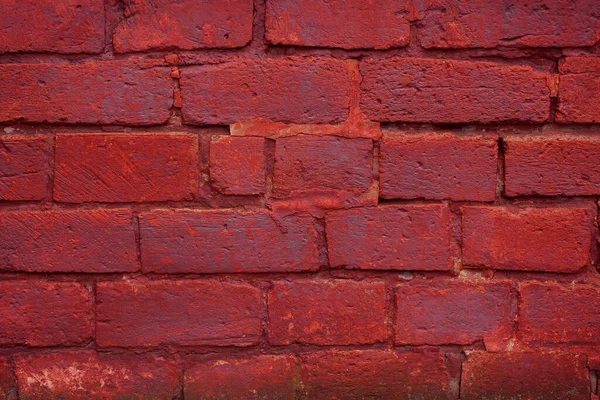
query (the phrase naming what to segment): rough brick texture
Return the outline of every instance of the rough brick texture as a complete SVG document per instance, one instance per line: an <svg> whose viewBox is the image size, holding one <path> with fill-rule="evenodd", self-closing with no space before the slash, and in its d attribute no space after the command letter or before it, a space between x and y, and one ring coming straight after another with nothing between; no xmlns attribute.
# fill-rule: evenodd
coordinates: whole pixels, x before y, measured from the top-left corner
<svg viewBox="0 0 600 400"><path fill-rule="evenodd" d="M563 59L559 65L560 76L558 109L557 109L556 118L558 122L567 123L600 123L600 96L599 92L600 86L600 59L589 57L574 57Z"/></svg>
<svg viewBox="0 0 600 400"><path fill-rule="evenodd" d="M47 194L50 173L48 141L41 137L33 138L14 136L0 136L0 200L16 201L29 200L40 200L45 198Z"/></svg>
<svg viewBox="0 0 600 400"><path fill-rule="evenodd" d="M9 359L4 357L0 357L0 400L5 400L11 396L16 392L16 382Z"/></svg>

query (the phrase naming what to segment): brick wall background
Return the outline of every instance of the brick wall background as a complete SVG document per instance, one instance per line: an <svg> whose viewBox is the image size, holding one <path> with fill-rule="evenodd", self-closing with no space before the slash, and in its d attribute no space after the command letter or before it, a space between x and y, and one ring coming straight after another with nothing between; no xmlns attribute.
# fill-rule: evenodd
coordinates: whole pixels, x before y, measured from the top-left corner
<svg viewBox="0 0 600 400"><path fill-rule="evenodd" d="M600 286L597 218L600 183L600 3L596 0L377 0L3 0L0 27L0 399L372 399L596 399L600 341Z"/></svg>

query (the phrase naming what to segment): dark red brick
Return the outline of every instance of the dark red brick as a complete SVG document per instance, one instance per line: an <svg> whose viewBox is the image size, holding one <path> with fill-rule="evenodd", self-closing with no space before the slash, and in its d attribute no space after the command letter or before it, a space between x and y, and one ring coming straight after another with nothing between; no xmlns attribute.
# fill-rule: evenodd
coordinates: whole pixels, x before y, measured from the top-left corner
<svg viewBox="0 0 600 400"><path fill-rule="evenodd" d="M460 398L465 400L474 399L516 399L549 400L588 399L590 395L589 373L586 367L585 357L570 354L550 353L493 353L476 351L468 353L467 359L462 366L461 393Z"/></svg>
<svg viewBox="0 0 600 400"><path fill-rule="evenodd" d="M375 208L364 208L327 212L326 217L326 230L329 258L332 267L337 268L394 270L451 270L456 252L452 242L452 215L447 207L442 205L410 205L404 206L388 205Z"/></svg>
<svg viewBox="0 0 600 400"><path fill-rule="evenodd" d="M596 286L576 285L566 287L548 283L531 283L523 285L520 289L519 323L517 337L527 343L568 343L572 342L583 343L600 343L600 337L597 330L600 325L600 314L596 306L600 297L600 291Z"/></svg>
<svg viewBox="0 0 600 400"><path fill-rule="evenodd" d="M63 202L129 202L183 200L191 200L198 189L198 140L196 136L188 135L148 134L144 135L124 134L103 135L99 134L60 134L56 136L55 153L55 170L54 199Z"/></svg>
<svg viewBox="0 0 600 400"><path fill-rule="evenodd" d="M130 272L138 270L136 244L131 211L123 209L95 209L97 210L57 211L13 211L0 213L0 251L0 270L11 271L42 272L85 272L94 273L117 272Z"/></svg>
<svg viewBox="0 0 600 400"><path fill-rule="evenodd" d="M19 0L4 0L2 22L0 26L0 53L13 52L43 52L66 53L100 53L104 47L104 26L105 22L104 9L104 2L100 0L63 0L59 1L49 0L23 1Z"/></svg>
<svg viewBox="0 0 600 400"><path fill-rule="evenodd" d="M280 59L250 60L233 61L221 64L182 68L180 83L183 97L183 114L186 123L222 125L261 118L275 121L301 123L334 123L343 121L348 117L350 82L347 62L328 58L303 58L292 57Z"/></svg>
<svg viewBox="0 0 600 400"><path fill-rule="evenodd" d="M600 123L600 58L586 57L571 57L563 60L559 65L560 76L559 89L559 100L556 112L556 121L562 123Z"/></svg>
<svg viewBox="0 0 600 400"><path fill-rule="evenodd" d="M201 363L186 369L184 380L185 384L184 391L185 398L192 399L294 399L300 383L299 377L296 371L297 367L297 361L294 357L262 355L247 359L227 359Z"/></svg>
<svg viewBox="0 0 600 400"><path fill-rule="evenodd" d="M266 20L266 38L272 44L321 47L335 47L349 49L365 48L384 49L406 46L410 40L410 25L409 20L411 5L409 0L396 1L392 0L381 0L376 2L367 2L360 0L355 0L339 2L326 2L315 0L267 0Z"/></svg>
<svg viewBox="0 0 600 400"><path fill-rule="evenodd" d="M542 122L548 120L550 107L550 90L547 84L549 74L536 71L526 66L509 66L487 62L457 61L453 60L392 58L383 60L367 60L360 63L360 69L363 79L361 86L361 108L367 117L372 120L387 122L471 123L489 123L505 121Z"/></svg>
<svg viewBox="0 0 600 400"><path fill-rule="evenodd" d="M560 196L600 195L600 141L594 137L550 137L546 136L526 137L513 136L504 139L505 147L505 191L508 196L528 196L533 195Z"/></svg>
<svg viewBox="0 0 600 400"><path fill-rule="evenodd" d="M0 200L18 201L23 200L40 200L46 197L50 171L47 151L48 143L45 139L38 137L10 136L0 137Z"/></svg>
<svg viewBox="0 0 600 400"><path fill-rule="evenodd" d="M312 217L305 215L294 215L279 217L262 210L249 212L225 210L183 211L159 210L140 214L141 246L142 269L147 272L193 273L274 272L294 272L315 270L319 268L317 236Z"/></svg>
<svg viewBox="0 0 600 400"><path fill-rule="evenodd" d="M396 322L395 343L400 344L421 345L470 344L482 339L488 348L498 348L507 344L512 332L510 284L506 282L493 283L473 282L456 282L424 283L411 282L398 287L396 293Z"/></svg>
<svg viewBox="0 0 600 400"><path fill-rule="evenodd" d="M106 399L110 398L145 399L172 399L178 393L179 379L179 369L176 361L145 355L107 355L90 351L78 351L70 353L62 352L31 355L20 355L15 357L16 373L19 384L19 396L24 399Z"/></svg>
<svg viewBox="0 0 600 400"><path fill-rule="evenodd" d="M166 0L125 0L125 17L116 28L113 37L113 44L116 52L145 51L153 49L167 49L176 48L186 50L206 48L232 48L244 46L252 40L253 0L218 0L209 2L189 0L178 1Z"/></svg>
<svg viewBox="0 0 600 400"><path fill-rule="evenodd" d="M588 264L591 242L591 231L594 218L592 207L581 207L563 208L555 207L533 208L507 207L463 207L463 263L469 266L496 269L529 271L574 272Z"/></svg>
<svg viewBox="0 0 600 400"><path fill-rule="evenodd" d="M117 282L103 282L97 284L97 316L96 341L100 347L115 346L123 347L136 346L157 346L165 344L192 345L224 345L247 346L257 343L260 333L260 315L261 295L260 290L250 285L212 281L153 281L137 283Z"/></svg>
<svg viewBox="0 0 600 400"><path fill-rule="evenodd" d="M8 359L4 357L0 357L0 400L14 399L13 395L16 395L16 381L14 376L13 371Z"/></svg>
<svg viewBox="0 0 600 400"><path fill-rule="evenodd" d="M265 139L257 137L242 137L238 138L227 136L212 139L210 147L210 176L212 184L219 192L229 195L257 195L264 192L266 183L265 156Z"/></svg>
<svg viewBox="0 0 600 400"><path fill-rule="evenodd" d="M386 136L381 142L380 153L380 167L381 197L387 199L441 199L481 201L491 201L495 198L497 178L497 144L494 139L477 136L461 136L449 134L437 134L432 132L423 134L406 134Z"/></svg>
<svg viewBox="0 0 600 400"><path fill-rule="evenodd" d="M173 83L168 68L142 69L132 63L117 61L113 62L88 62L80 64L0 64L0 74L4 79L4 86L0 94L0 121L13 121L67 123L116 124L146 125L164 123L169 119L173 93Z"/></svg>
<svg viewBox="0 0 600 400"><path fill-rule="evenodd" d="M406 399L450 399L450 376L444 364L443 354L437 353L397 353L390 351L373 350L337 351L333 350L307 354L301 370L308 397L312 399Z"/></svg>
<svg viewBox="0 0 600 400"><path fill-rule="evenodd" d="M421 46L428 48L490 48L499 46L520 47L574 47L591 46L600 40L600 23L598 19L598 8L596 0L538 0L524 3L518 0L471 0L467 2L456 0L426 0L418 2L420 22L418 30Z"/></svg>
<svg viewBox="0 0 600 400"><path fill-rule="evenodd" d="M0 315L2 315L2 324L0 324L0 345L52 346L80 344L90 339L92 335L92 305L89 291L83 286L77 283L59 283L24 281L0 281Z"/></svg>
<svg viewBox="0 0 600 400"><path fill-rule="evenodd" d="M295 343L302 343L324 345L337 345L366 344L384 341L388 335L387 330L386 301L385 285L381 283L356 282L343 280L313 281L298 280L291 282L276 282L268 295L269 323L268 334L269 342L276 345L283 345Z"/></svg>

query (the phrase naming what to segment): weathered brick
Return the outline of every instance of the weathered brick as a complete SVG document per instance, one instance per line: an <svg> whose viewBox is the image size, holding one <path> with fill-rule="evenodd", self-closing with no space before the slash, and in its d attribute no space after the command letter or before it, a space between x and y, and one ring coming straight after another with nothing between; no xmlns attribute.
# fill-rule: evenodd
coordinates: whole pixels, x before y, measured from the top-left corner
<svg viewBox="0 0 600 400"><path fill-rule="evenodd" d="M417 2L420 20L418 32L421 45L427 48L490 48L500 46L533 47L570 47L593 46L600 38L600 22L598 18L598 8L596 0L537 0L525 3L518 0L471 0L467 2L458 0L426 0Z"/></svg>
<svg viewBox="0 0 600 400"><path fill-rule="evenodd" d="M154 281L138 283L116 282L97 283L97 316L96 339L99 346L158 346L164 344L193 345L226 345L247 346L257 343L260 333L260 312L261 298L260 290L250 285L212 281Z"/></svg>
<svg viewBox="0 0 600 400"><path fill-rule="evenodd" d="M318 281L296 280L292 282L276 282L268 295L269 323L268 334L269 342L276 345L299 343L330 345L368 344L382 341L387 338L386 294L384 284L338 280Z"/></svg>
<svg viewBox="0 0 600 400"><path fill-rule="evenodd" d="M141 256L143 270L147 272L192 273L273 272L292 272L316 270L320 266L317 243L317 236L312 217L305 215L294 215L279 217L264 211L244 212L229 210L182 211L158 210L140 214Z"/></svg>
<svg viewBox="0 0 600 400"><path fill-rule="evenodd" d="M210 176L212 184L219 192L229 195L257 195L264 192L266 183L265 148L265 139L257 137L242 137L238 138L227 136L212 139L210 146Z"/></svg>
<svg viewBox="0 0 600 400"><path fill-rule="evenodd" d="M44 138L38 137L10 136L2 136L0 140L0 200L18 201L23 200L40 200L46 197L50 171L47 150L48 143Z"/></svg>
<svg viewBox="0 0 600 400"><path fill-rule="evenodd" d="M491 283L445 282L420 283L411 282L398 287L396 293L396 321L395 342L399 344L422 345L470 344L482 339L488 347L500 347L508 343L512 329L510 284L506 282Z"/></svg>
<svg viewBox="0 0 600 400"><path fill-rule="evenodd" d="M530 271L567 272L574 272L587 265L591 246L591 232L594 216L592 207L554 207L532 208L510 207L463 207L463 263L468 266L497 269Z"/></svg>
<svg viewBox="0 0 600 400"><path fill-rule="evenodd" d="M500 400L517 399L546 400L588 399L590 395L589 373L586 367L585 357L570 354L550 353L493 353L476 351L468 353L467 360L463 362L462 368L461 391L460 399L496 399Z"/></svg>
<svg viewBox="0 0 600 400"><path fill-rule="evenodd" d="M300 384L299 376L296 371L297 367L297 361L294 357L284 356L261 355L253 358L243 359L227 359L201 363L186 369L184 380L184 397L190 399L295 399L296 391Z"/></svg>
<svg viewBox="0 0 600 400"><path fill-rule="evenodd" d="M333 350L307 354L302 369L303 381L310 399L365 399L369 398L406 400L413 399L450 399L450 376L444 364L443 354L437 353L397 353L390 351L373 350L337 351Z"/></svg>
<svg viewBox="0 0 600 400"><path fill-rule="evenodd" d="M244 46L252 40L253 0L229 0L203 1L185 0L181 1L163 0L125 0L125 17L114 30L113 43L116 52L146 51L152 49L167 49L176 48L186 50L206 48L232 48Z"/></svg>
<svg viewBox="0 0 600 400"><path fill-rule="evenodd" d="M292 57L284 59L244 60L214 65L210 65L182 68L180 84L183 96L183 115L186 122L196 124L228 124L261 118L275 121L301 123L334 123L343 121L348 117L350 82L347 64L343 61L327 58L303 58Z"/></svg>
<svg viewBox="0 0 600 400"><path fill-rule="evenodd" d="M543 122L548 119L550 107L550 91L547 85L549 74L536 71L527 66L509 66L486 62L426 59L391 58L383 60L367 60L360 63L360 69L363 79L361 86L361 108L368 118L378 121L449 123L488 123L506 121Z"/></svg>
<svg viewBox="0 0 600 400"><path fill-rule="evenodd" d="M2 324L0 324L0 344L5 345L51 346L80 344L90 339L92 335L92 305L89 292L85 287L77 283L58 283L26 281L0 281L0 315L2 315Z"/></svg>
<svg viewBox="0 0 600 400"><path fill-rule="evenodd" d="M505 147L505 191L508 196L528 196L533 195L560 196L600 195L600 140L593 137L551 137L545 136L527 137L513 136L504 139Z"/></svg>
<svg viewBox="0 0 600 400"><path fill-rule="evenodd" d="M99 399L116 398L139 399L171 399L178 393L179 379L179 369L176 361L157 357L142 355L106 355L92 351L79 351L75 352L60 352L31 355L19 355L15 357L16 372L20 397L24 399Z"/></svg>
<svg viewBox="0 0 600 400"><path fill-rule="evenodd" d="M102 202L129 202L183 200L190 200L198 190L198 140L196 136L186 135L149 134L145 135L123 134L102 135L98 134L60 134L56 136L55 153L55 169L54 200L75 203L91 201Z"/></svg>
<svg viewBox="0 0 600 400"><path fill-rule="evenodd" d="M279 198L302 196L313 193L328 194L338 198L360 198L360 195L368 191L372 183L373 175L373 143L371 139L357 138L353 139L337 137L319 137L302 136L276 139L275 162L273 176L273 196Z"/></svg>
<svg viewBox="0 0 600 400"><path fill-rule="evenodd" d="M4 79L4 86L0 94L0 121L52 122L57 123L121 124L142 125L165 123L169 118L173 94L173 83L167 68L142 69L134 64L121 61L89 62L79 64L0 64L0 74Z"/></svg>
<svg viewBox="0 0 600 400"><path fill-rule="evenodd" d="M556 121L562 123L596 123L600 122L600 58L586 57L573 57L562 60L559 64L560 79L559 86L559 100L556 112Z"/></svg>
<svg viewBox="0 0 600 400"><path fill-rule="evenodd" d="M456 254L452 241L452 215L446 205L409 205L405 206L387 205L374 208L362 208L327 212L326 217L326 230L329 258L332 267L337 268L397 270L451 270L453 263L453 258Z"/></svg>
<svg viewBox="0 0 600 400"><path fill-rule="evenodd" d="M8 359L4 357L0 357L0 400L13 399L13 394L16 394L16 381L13 372L12 368L9 363Z"/></svg>
<svg viewBox="0 0 600 400"><path fill-rule="evenodd" d="M67 53L100 53L104 47L104 25L105 21L104 10L104 2L100 0L63 0L59 1L49 0L24 1L18 0L4 0L2 4L3 16L0 25L0 53L13 52L44 52Z"/></svg>
<svg viewBox="0 0 600 400"><path fill-rule="evenodd" d="M427 133L423 134L406 134L386 136L381 142L380 153L380 167L381 197L387 199L441 199L481 201L491 201L495 198L497 174L497 143L494 139L477 136L462 136L447 134Z"/></svg>
<svg viewBox="0 0 600 400"><path fill-rule="evenodd" d="M520 287L520 295L521 299L517 337L527 343L560 343L579 342L600 343L600 337L597 330L600 325L600 313L595 307L600 297L600 290L595 286L577 285L567 287L546 283L528 283Z"/></svg>
<svg viewBox="0 0 600 400"><path fill-rule="evenodd" d="M409 18L412 8L409 0L396 1L392 0L381 0L376 2L367 2L360 0L355 0L339 2L326 2L315 0L268 0L266 4L266 38L272 44L321 47L335 47L349 49L365 48L384 49L406 46L410 40L410 27Z"/></svg>
<svg viewBox="0 0 600 400"><path fill-rule="evenodd" d="M95 209L97 210L49 211L13 211L0 213L0 270L35 272L86 272L95 273L118 272L130 272L138 270L136 244L131 211L123 209Z"/></svg>

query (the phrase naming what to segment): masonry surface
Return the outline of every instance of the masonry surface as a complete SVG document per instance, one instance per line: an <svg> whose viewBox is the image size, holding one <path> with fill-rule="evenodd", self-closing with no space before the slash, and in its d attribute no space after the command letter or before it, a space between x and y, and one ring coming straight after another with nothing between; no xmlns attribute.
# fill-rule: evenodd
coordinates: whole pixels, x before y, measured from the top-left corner
<svg viewBox="0 0 600 400"><path fill-rule="evenodd" d="M4 0L0 23L0 400L37 399L396 399L597 400L600 363L600 286L597 215L600 196L600 2L596 0L377 0Z"/></svg>

